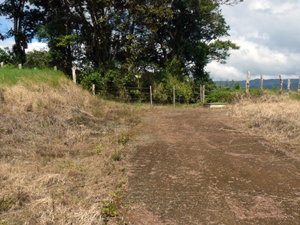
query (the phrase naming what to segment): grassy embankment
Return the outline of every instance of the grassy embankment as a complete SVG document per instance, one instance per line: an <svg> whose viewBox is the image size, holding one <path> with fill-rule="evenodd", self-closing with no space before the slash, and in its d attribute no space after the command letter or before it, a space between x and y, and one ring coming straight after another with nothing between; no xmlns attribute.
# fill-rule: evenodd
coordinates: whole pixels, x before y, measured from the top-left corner
<svg viewBox="0 0 300 225"><path fill-rule="evenodd" d="M88 92L75 85L60 72L48 70L36 70L0 68L0 202L0 224L106 224L108 220L117 222L118 219L115 215L118 211L118 201L127 182L128 151L126 147L127 140L126 129L138 123L137 109L133 107L101 100L93 96Z"/></svg>
<svg viewBox="0 0 300 225"><path fill-rule="evenodd" d="M207 96L207 102L229 102L229 115L230 117L242 119L247 126L250 133L269 139L274 145L274 146L279 145L290 152L297 153L300 157L300 123L299 119L300 105L300 98L295 90L288 93L285 89L281 95L276 87L270 90L261 90L257 88L250 88L250 96L246 95L245 90L232 90L228 87L214 89Z"/></svg>
<svg viewBox="0 0 300 225"><path fill-rule="evenodd" d="M251 97L247 97L244 93L236 94L232 99L233 104L229 104L229 117L242 119L247 124L248 130L251 133L268 139L276 146L284 147L287 151L295 153L300 157L300 123L299 119L300 105L299 97L296 92L290 92L290 95L286 92L280 95L275 91L269 91L265 90L260 92L259 96L255 95L251 95Z"/></svg>

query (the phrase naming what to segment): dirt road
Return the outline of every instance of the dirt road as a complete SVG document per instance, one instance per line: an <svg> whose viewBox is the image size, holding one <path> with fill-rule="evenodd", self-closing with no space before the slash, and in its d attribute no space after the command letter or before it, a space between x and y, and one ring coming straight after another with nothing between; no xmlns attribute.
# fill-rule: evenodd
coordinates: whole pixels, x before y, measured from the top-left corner
<svg viewBox="0 0 300 225"><path fill-rule="evenodd" d="M149 112L138 127L134 129L136 138L140 143L132 159L133 164L129 181L129 190L128 197L131 202L135 204L143 205L158 218L161 224L296 224L300 224L300 162L288 156L279 150L271 147L270 143L261 138L250 136L239 127L239 122L230 119L220 112L199 108L192 109L166 109ZM157 224L150 218L142 219L142 215L135 215L133 210L129 219L130 224Z"/></svg>

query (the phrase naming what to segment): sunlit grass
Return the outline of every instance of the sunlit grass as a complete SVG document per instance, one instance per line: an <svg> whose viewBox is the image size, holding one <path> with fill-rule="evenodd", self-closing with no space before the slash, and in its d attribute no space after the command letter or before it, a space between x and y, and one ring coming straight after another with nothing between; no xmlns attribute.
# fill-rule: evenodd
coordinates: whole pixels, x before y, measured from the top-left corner
<svg viewBox="0 0 300 225"><path fill-rule="evenodd" d="M56 71L48 69L28 69L8 68L0 68L0 87L11 87L16 85L19 83L21 83L25 85L38 84L46 84L50 86L51 87L56 88L60 86L60 81L64 79L66 80L67 79L65 75L60 71Z"/></svg>
<svg viewBox="0 0 300 225"><path fill-rule="evenodd" d="M108 204L112 205L117 212L118 200L124 191L123 187L128 179L128 175L123 168L127 168L129 164L128 160L130 152L126 145L128 140L125 132L128 128L136 125L143 110L129 105L103 100L82 89L81 85L76 85L61 72L52 70L45 70L0 68L0 86L1 90L0 103L0 202L0 224L106 224L104 219L108 212L100 210Z"/></svg>

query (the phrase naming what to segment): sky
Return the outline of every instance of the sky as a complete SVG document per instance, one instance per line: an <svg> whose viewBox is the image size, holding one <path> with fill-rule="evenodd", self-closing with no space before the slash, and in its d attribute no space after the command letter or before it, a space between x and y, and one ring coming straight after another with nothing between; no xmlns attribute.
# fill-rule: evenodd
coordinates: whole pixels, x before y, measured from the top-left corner
<svg viewBox="0 0 300 225"><path fill-rule="evenodd" d="M245 0L243 2L233 6L222 6L222 13L227 23L231 28L229 32L230 36L223 39L230 40L240 46L239 50L230 51L231 55L227 60L227 64L223 65L216 62L212 62L207 65L206 70L210 72L210 76L213 80L218 81L234 80L237 81L246 79L248 70L251 74L251 79L255 79L263 75L264 79L278 79L279 73L284 78L299 78L300 74L300 0ZM36 40L29 44L27 51L38 50L47 46L45 43L38 43ZM5 32L13 25L8 21L0 17L0 32ZM0 47L12 46L14 42L12 38L4 41L0 41Z"/></svg>
<svg viewBox="0 0 300 225"><path fill-rule="evenodd" d="M4 34L5 33L13 26L13 23L9 20L5 19L5 17L0 16L0 32ZM40 43L35 39L32 41L33 42L28 44L28 49L26 49L26 52L31 51L35 50L33 49L39 50L45 48L47 49L47 44L45 43ZM0 48L8 47L11 49L14 43L14 39L12 38L1 41L0 39ZM0 4L1 3L4 1L0 0Z"/></svg>
<svg viewBox="0 0 300 225"><path fill-rule="evenodd" d="M227 64L223 65L216 62L212 62L205 67L210 73L210 77L216 81L237 80L246 80L248 70L251 74L251 79L259 78L261 74L266 79L278 79L280 74L284 78L299 78L300 72L300 0L243 0L245 1L234 6L222 6L222 13L231 30L229 31L230 37L225 37L240 46L239 50L230 51L231 55L227 60Z"/></svg>

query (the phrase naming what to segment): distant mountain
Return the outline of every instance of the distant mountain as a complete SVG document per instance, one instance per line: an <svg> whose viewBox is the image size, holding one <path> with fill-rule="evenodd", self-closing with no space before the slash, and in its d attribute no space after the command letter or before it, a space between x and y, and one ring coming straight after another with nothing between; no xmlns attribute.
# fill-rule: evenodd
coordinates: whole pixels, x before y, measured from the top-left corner
<svg viewBox="0 0 300 225"><path fill-rule="evenodd" d="M279 89L280 87L280 79L269 79L267 80L263 80L263 87L268 89L272 89L275 87ZM250 80L250 88L260 88L260 79L253 79L255 80ZM298 90L299 79L291 79L291 90ZM222 87L227 86L232 86L232 82L230 81L215 81L213 82L217 85L220 85L220 83ZM235 83L239 82L241 87L245 89L246 85L246 80L242 81L235 81ZM283 89L287 90L288 79L283 79Z"/></svg>

